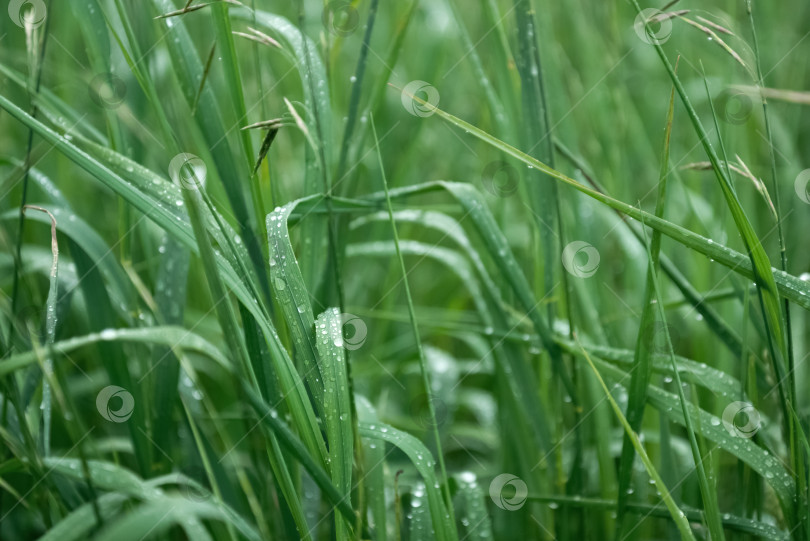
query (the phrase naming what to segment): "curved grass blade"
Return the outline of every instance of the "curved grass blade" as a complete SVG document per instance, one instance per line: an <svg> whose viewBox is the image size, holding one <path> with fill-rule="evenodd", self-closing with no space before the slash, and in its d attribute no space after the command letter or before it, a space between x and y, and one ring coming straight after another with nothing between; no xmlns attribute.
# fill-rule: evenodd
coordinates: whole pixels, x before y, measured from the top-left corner
<svg viewBox="0 0 810 541"><path fill-rule="evenodd" d="M219 322L229 350L236 363L243 382L247 386L258 388L259 384L232 305L229 301L229 294L224 288L215 259L213 247L208 237L202 215L203 199L198 189L183 189L183 198L186 203L199 248L203 266ZM271 434L270 438L273 452L267 452L271 465L302 538L307 540L310 538L304 513L293 483L283 454L279 452L275 434ZM313 447L322 441L318 434L305 431L304 436L312 446L309 452L317 452L319 448ZM198 186L203 183L198 179Z"/></svg>
<svg viewBox="0 0 810 541"><path fill-rule="evenodd" d="M433 529L436 541L449 541L458 538L455 528L441 494L438 481L434 471L435 463L430 453L421 442L412 436L387 425L375 423L371 424L360 422L360 430L362 437L381 440L396 446L406 454L424 481Z"/></svg>
<svg viewBox="0 0 810 541"><path fill-rule="evenodd" d="M28 204L23 209L29 209L39 211L47 215L51 223L51 241L52 263L49 275L49 288L46 303L46 321L45 344L49 348L54 342L57 322L57 313L56 309L58 292L59 249L57 241L57 221L53 214L44 208ZM52 395L49 381L53 372L53 358L48 354L42 367L45 374L42 380L42 394L43 428L42 439L43 453L46 457L50 455L51 447Z"/></svg>
<svg viewBox="0 0 810 541"><path fill-rule="evenodd" d="M55 342L49 348L52 353L59 355L68 354L80 348L97 343L117 341L146 344L161 345L195 352L205 355L230 372L234 369L233 365L223 353L210 343L198 335L181 327L167 326L156 327L107 329L99 333L93 333L83 336ZM4 363L0 363L0 377L3 377L19 369L35 363L37 359L37 353L32 351L12 355Z"/></svg>
<svg viewBox="0 0 810 541"><path fill-rule="evenodd" d="M98 269L104 277L109 285L109 290L114 301L113 305L122 319L131 323L131 312L135 306L133 286L126 273L114 256L112 250L98 234L84 220L68 209L50 207L50 211L56 219L57 230L65 235L78 245L96 264ZM38 213L27 216L27 218L38 222L50 224L50 219L47 215ZM17 212L7 212L0 216L0 220L6 220L17 219Z"/></svg>
<svg viewBox="0 0 810 541"><path fill-rule="evenodd" d="M469 263L461 254L453 250L416 241L404 240L399 242L402 254L419 256L434 259L438 262L447 266L450 271L457 275L461 282L467 287L471 299L475 305L479 314L489 314L479 282L472 273ZM396 248L392 241L379 241L375 242L349 244L346 251L347 257L367 257L372 256L389 258L396 253ZM488 324L487 320L482 322L484 326Z"/></svg>
<svg viewBox="0 0 810 541"><path fill-rule="evenodd" d="M453 240L464 252L472 263L485 287L492 296L493 302L502 305L503 301L500 290L495 284L484 264L478 252L472 245L460 223L449 215L436 211L416 209L405 209L394 212L395 221L418 224L437 231ZM349 231L354 230L368 223L389 220L387 212L381 211L356 218L349 225ZM486 315L490 315L487 310Z"/></svg>
<svg viewBox="0 0 810 541"><path fill-rule="evenodd" d="M535 443L548 452L552 445L546 410L541 402L535 384L536 374L521 352L493 333L496 322L504 322L510 319L499 289L495 284L484 265L478 252L472 245L459 222L449 216L435 211L403 210L394 213L396 220L418 223L424 227L435 229L453 240L467 253L484 285L484 297L486 308L476 303L489 343L485 356L493 352L500 374L507 380L513 400L507 400L507 408L517 408L509 414L531 426ZM509 265L510 252L505 240L496 242L489 252L500 268ZM486 207L482 206L483 212L470 215L479 223L479 229L498 228L490 214L488 218ZM369 221L389 219L386 211L357 218L350 227L357 227ZM515 291L522 289L519 282L509 282ZM395 198L402 193L396 189L391 192ZM484 203L479 196L472 205ZM532 300L532 305L538 304Z"/></svg>

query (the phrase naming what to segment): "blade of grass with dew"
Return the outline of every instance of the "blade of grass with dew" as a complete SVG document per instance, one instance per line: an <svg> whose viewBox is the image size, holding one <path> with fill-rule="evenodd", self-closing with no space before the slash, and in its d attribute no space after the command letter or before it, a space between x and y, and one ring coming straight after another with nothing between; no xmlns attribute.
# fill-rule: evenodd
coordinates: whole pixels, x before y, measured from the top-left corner
<svg viewBox="0 0 810 541"><path fill-rule="evenodd" d="M92 333L87 335L54 342L50 347L52 353L58 355L66 355L82 347L103 342L117 341L173 347L183 350L193 351L209 358L230 372L235 370L233 364L212 344L200 336L181 327L169 326L109 329L104 332L98 333ZM36 352L29 351L12 355L4 363L0 364L0 377L3 377L21 368L35 363L37 358Z"/></svg>
<svg viewBox="0 0 810 541"><path fill-rule="evenodd" d="M725 372L687 358L675 355L678 370L686 381L696 384L727 400L732 401L739 397L740 381ZM621 369L631 369L634 363L635 350L621 349L587 343L582 343L583 347L587 349L591 355L610 362L621 365ZM651 352L650 357L652 371L672 378L674 370L667 355ZM569 340L557 339L566 349L570 349L572 344Z"/></svg>
<svg viewBox="0 0 810 541"><path fill-rule="evenodd" d="M602 376L586 351L581 348L582 354L597 378L609 402L625 431L629 435L638 455L661 495L663 500L683 539L695 540L691 527L685 515L675 503L639 439L637 434L631 429L619 406L611 394Z"/></svg>
<svg viewBox="0 0 810 541"><path fill-rule="evenodd" d="M340 492L342 499L351 502L353 450L353 423L347 371L347 360L343 344L343 340L341 315L338 308L330 308L321 314L315 322L314 331L324 379L324 409L326 413L325 420L330 459L329 461L333 482ZM343 517L336 515L336 536L338 541L351 539L351 523L347 523Z"/></svg>
<svg viewBox="0 0 810 541"><path fill-rule="evenodd" d="M755 521L751 519L724 513L723 520L724 527L729 530L750 535L768 540L789 541L789 534L768 523ZM615 500L591 498L585 498L577 496L571 497L556 495L545 496L529 494L527 500L548 503L555 503L561 506L580 506L589 509L613 509L616 505ZM661 508L660 504L655 505L646 503L628 502L628 511L643 517L651 516L672 519L667 509ZM698 522L702 520L702 510L681 505L681 509L689 520L693 522Z"/></svg>
<svg viewBox="0 0 810 541"><path fill-rule="evenodd" d="M456 496L460 510L460 521L464 528L459 535L463 535L462 539L469 538L478 539L482 541L490 541L494 539L489 515L487 511L483 493L474 475L468 471L459 475L457 479L459 483Z"/></svg>
<svg viewBox="0 0 810 541"><path fill-rule="evenodd" d="M111 250L101 237L83 220L71 210L55 207L48 205L49 210L57 219L57 231L65 235L74 242L95 262L100 273L105 279L117 314L122 320L132 323L130 312L135 306L135 294L132 285L117 260L111 256ZM32 213L27 219L50 225L50 219L46 214ZM17 219L17 212L8 212L0 216L0 221Z"/></svg>
<svg viewBox="0 0 810 541"><path fill-rule="evenodd" d="M76 141L81 147L101 161L124 180L132 183L143 193L153 197L163 206L174 205L175 209L172 213L181 226L191 231L187 213L177 202L183 200L181 187L166 180L151 170L113 151L89 142ZM260 278L249 265L244 264L250 257L243 244L235 241L237 233L214 208L207 194L203 193L205 206L202 210L206 228L216 241L223 257L244 282L246 288L259 298L261 294Z"/></svg>
<svg viewBox="0 0 810 541"><path fill-rule="evenodd" d="M65 131L71 130L75 133L80 133L100 144L109 144L106 136L86 121L86 115L81 113L61 99L50 89L41 86L40 93L35 96L34 102L37 106L37 110L52 123ZM0 61L0 72L13 84L24 90L27 84L23 75Z"/></svg>
<svg viewBox="0 0 810 541"><path fill-rule="evenodd" d="M267 216L266 223L270 256L269 263L271 285L292 335L310 391L314 395L316 407L322 415L326 412L324 404L324 381L321 367L318 361L318 353L316 345L316 337L311 334L315 320L310 299L310 295L291 243L287 222L290 213L298 204L297 200L276 209Z"/></svg>
<svg viewBox="0 0 810 541"><path fill-rule="evenodd" d="M86 170L132 204L157 224L196 252L198 248L194 235L185 215L175 203L181 196L180 189L156 176L149 178L144 175L134 175L129 178L134 184L125 181L107 167L12 104L4 96L0 96L0 107L6 108L18 119L32 126L38 133L78 165ZM257 304L243 281L233 270L239 266L230 264L221 252L213 254L218 267L230 289L257 321L267 342L281 386L281 390L299 427L304 427L304 437L311 449L318 449L315 417L296 372L274 329Z"/></svg>
<svg viewBox="0 0 810 541"><path fill-rule="evenodd" d="M411 435L381 423L360 423L360 432L363 437L382 441L392 444L405 453L424 481L434 534L437 541L449 541L458 538L451 512L444 501L434 469L435 463L431 454L425 446Z"/></svg>
<svg viewBox="0 0 810 541"><path fill-rule="evenodd" d="M426 503L425 487L421 482L417 482L410 492L410 507L409 512L405 515L408 521L409 541L429 541L433 539L429 507Z"/></svg>
<svg viewBox="0 0 810 541"><path fill-rule="evenodd" d="M491 333L487 333L486 329L494 329L495 321L506 321L508 317L500 290L495 284L484 266L483 262L458 221L444 214L435 211L403 210L394 213L396 221L419 223L423 227L433 229L454 240L464 251L472 262L484 286L485 309L479 305L478 300L474 299L492 351L503 376L508 380L515 400L509 402L518 408L514 413L517 419L522 419L532 427L534 442L547 451L552 447L548 417L534 384L536 377L532 368L520 352L501 343L503 341ZM350 230L370 221L389 220L387 212L382 211L355 219L350 225ZM508 262L507 247L503 248L503 256L499 247L496 255L492 255L498 263L502 257ZM483 229L490 227L492 220L481 219ZM435 247L430 249L431 254L439 248ZM350 247L349 254L358 248ZM472 219L479 220L477 213Z"/></svg>
<svg viewBox="0 0 810 541"><path fill-rule="evenodd" d="M740 358L742 349L741 340L737 334L693 286L673 262L663 252L659 257L659 263L662 269L696 311L703 317L707 324L729 349L735 357ZM556 149L563 155L576 167L582 170L587 181L598 191L606 195L610 195L604 187L595 177L587 164L572 153L560 140L555 140ZM640 225L627 220L621 212L616 210L617 214L623 217L622 221L638 240L642 242L642 236Z"/></svg>
<svg viewBox="0 0 810 541"><path fill-rule="evenodd" d="M745 277L751 278L761 275L763 271L759 270L761 263L758 259L756 265L752 262L751 258L666 220L660 219L651 214L587 187L582 184L468 123L434 106L432 112L494 147L529 165L540 169L548 175L569 185L588 196L635 219L643 220L646 225L660 231L667 236L688 247L711 258ZM810 287L794 276L768 267L769 273L775 282L777 289L781 285L781 293L800 306L810 309ZM425 106L427 104L417 96L409 96ZM432 183L427 183L420 186L427 188Z"/></svg>
<svg viewBox="0 0 810 541"><path fill-rule="evenodd" d="M54 344L57 321L57 313L56 309L58 292L59 249L57 241L57 222L53 214L44 208L28 204L23 210L34 210L46 214L50 221L51 229L51 240L52 262L49 278L49 287L46 304L45 346L49 348ZM43 421L42 442L43 452L46 457L51 454L52 401L51 388L48 380L53 370L53 358L49 354L42 365L45 375L42 379L42 401L41 408L43 412Z"/></svg>
<svg viewBox="0 0 810 541"><path fill-rule="evenodd" d="M339 490L335 487L326 471L316 461L306 448L287 425L281 420L277 411L271 408L248 386L243 384L242 388L245 396L259 417L259 421L270 429L278 437L278 441L291 453L295 456L307 471L331 504L349 521L353 521L355 517L354 512L349 502L344 499Z"/></svg>
<svg viewBox="0 0 810 541"><path fill-rule="evenodd" d="M426 395L435 448L444 486L445 503L453 526L455 521L453 517L452 503L442 448L431 390L430 377L422 345L408 279L408 274L400 248L397 229L393 214L393 208L384 168L373 116L370 121L386 200L392 232L407 302L413 336L418 354L422 380L423 390Z"/></svg>
<svg viewBox="0 0 810 541"><path fill-rule="evenodd" d="M163 254L160 260L155 281L155 290L154 297L159 321L165 325L182 325L186 300L190 259L189 251L177 240L164 232L159 252ZM174 442L171 436L171 417L165 413L173 410L176 403L176 390L179 379L179 365L170 347L155 347L152 352L152 365L154 369L154 395L155 405L152 421L155 446L170 456L174 447ZM156 457L161 458L163 453L156 453ZM164 462L163 467L168 468L169 464Z"/></svg>
<svg viewBox="0 0 810 541"><path fill-rule="evenodd" d="M773 357L772 362L779 385L783 410L787 408L786 402L795 403L793 390L785 389L783 364L788 359L783 329L783 318L777 289L770 261L746 214L740 203L733 185L721 163L696 112L692 106L683 86L659 43L653 39L653 45L670 77L690 118L691 122L714 169L716 177L739 232L744 242L751 263L754 280L757 286L759 299L768 329L768 342ZM631 0L637 13L642 14L637 0ZM717 118L712 108L715 123Z"/></svg>
<svg viewBox="0 0 810 541"><path fill-rule="evenodd" d="M706 520L712 540L717 540L721 541L725 539L717 498L716 488L710 483L710 479L715 477L711 471L708 476L704 464L705 461L711 469L712 463L710 458L706 461L695 437L696 430L687 407L687 402L675 357L667 324L660 287L658 283L656 266L651 251L652 247L648 245L649 284L651 284L659 319L664 323L663 332L674 375L675 386L678 391L678 396L692 453L705 512Z"/></svg>
<svg viewBox="0 0 810 541"><path fill-rule="evenodd" d="M739 437L729 433L717 417L687 402L687 408L692 419L698 419L695 424L703 437L714 442L721 448L744 462L764 478L773 489L779 499L784 513L789 517L792 510L792 503L795 495L796 485L790 473L770 452L756 445L739 445ZM672 421L684 427L685 423L678 396L652 384L648 388L648 403L663 413ZM595 364L608 382L622 386L629 377L628 373L595 357L586 357L580 353L579 357ZM577 348L582 351L578 343L570 349L571 354Z"/></svg>
<svg viewBox="0 0 810 541"><path fill-rule="evenodd" d="M304 102L314 121L316 147L314 151L315 160L307 149L304 195L326 192L329 161L326 154L332 147L331 106L326 71L319 55L317 46L286 18L260 10L250 10L238 8L231 11L232 16L260 25L276 34L282 46L281 50L293 64L299 75L304 93ZM305 280L309 291L314 291L320 282L325 263L321 241L326 235L326 222L319 216L308 221L304 226L304 238L309 241L304 243L301 259Z"/></svg>
<svg viewBox="0 0 810 541"><path fill-rule="evenodd" d="M362 469L365 473L364 486L370 514L370 522L373 526L374 536L375 541L388 541L387 517L385 463L385 451L384 446L376 444L376 440L361 440L364 447L363 454L366 466ZM355 394L355 401L359 423L373 424L380 423L377 414L372 405L364 396Z"/></svg>
<svg viewBox="0 0 810 541"><path fill-rule="evenodd" d="M524 146L531 149L527 152L553 168L553 146L545 86L543 80L535 17L530 0L513 0L514 15L517 26L517 50L515 54L520 83L523 116L529 121L523 123L523 136L521 140ZM561 251L560 240L563 233L560 228L558 187L556 183L542 182L543 172L530 168L528 175L530 181L526 187L540 240L538 249L542 252L542 269L543 296L548 296L558 283L555 279L561 265L558 255ZM555 317L555 303L549 303L547 308L550 325ZM567 279L562 273L563 292L554 298L564 298L567 294ZM557 370L565 369L560 362ZM544 222L545 218L550 223L550 227Z"/></svg>
<svg viewBox="0 0 810 541"><path fill-rule="evenodd" d="M228 98L234 111L236 122L240 128L247 124L247 113L242 82L243 78L240 72L239 63L235 48L229 13L230 5L225 2L218 2L211 7L211 14L213 18L217 41L222 51L223 65L225 72L226 87L228 91ZM251 200L254 206L253 210L258 219L266 214L263 203L263 197L258 179L251 178L250 183ZM255 156L250 132L240 129L241 145L249 171Z"/></svg>
<svg viewBox="0 0 810 541"><path fill-rule="evenodd" d="M183 189L183 195L198 245L211 296L214 300L217 317L222 328L226 343L245 385L258 386L258 382L242 335L239 328L233 308L228 299L229 293L224 289L216 262L213 248L208 237L202 216L203 200L198 189ZM308 530L302 508L291 479L284 455L280 453L268 453L268 457L284 494L286 502L292 514L302 538L309 539ZM271 435L271 444L276 448L275 435ZM196 186L203 185L199 178ZM305 437L309 434L305 429L304 433ZM197 175L196 171L190 174Z"/></svg>
<svg viewBox="0 0 810 541"><path fill-rule="evenodd" d="M780 325L785 322L781 303L776 292L775 283L772 289L770 282L761 287L755 271L755 282L763 318L765 338L771 355L771 363L777 383L785 430L789 440L791 461L796 473L802 477L797 481L801 486L800 490L804 495L804 464L795 451L798 436L796 432L802 430L800 426L796 426L790 412L796 399L796 390L791 372L792 354L788 349L791 340L786 343ZM773 270L767 255L755 234L733 190L730 178L730 167L714 104L709 97L708 101L723 160L718 164L717 157L710 157L716 176L720 179L724 170L724 177L731 188L733 197L729 199L733 214L736 208L744 219L744 223L738 227L748 250L756 272L756 258L764 258L769 272ZM789 520L800 519L796 527L799 536L803 536L804 521L805 510L797 499L794 512ZM696 115L692 119L699 134L703 129ZM706 93L710 96L708 82L704 72L703 80ZM776 214L777 230L781 233L781 221ZM708 152L712 150L707 138L704 143ZM684 93L682 97L689 111L688 99ZM749 245L754 245L753 253ZM772 274L769 281L774 282ZM770 209L775 215L775 209ZM723 170L718 165L723 165Z"/></svg>
<svg viewBox="0 0 810 541"><path fill-rule="evenodd" d="M262 253L257 234L257 218L246 202L245 185L239 180L249 178L249 171L245 161L234 159L228 144L222 144L223 140L227 141L228 131L224 126L218 102L211 88L206 86L200 95L195 117L209 147L228 199L239 225L239 232L243 238L260 283L269 301L269 293L266 289L266 270L264 266ZM174 38L166 40L172 62L187 104L190 108L196 96L196 85L202 76L203 71L202 63L181 17L169 19L162 19L162 23ZM168 12L172 7L171 0L152 0L153 7L158 14Z"/></svg>
<svg viewBox="0 0 810 541"><path fill-rule="evenodd" d="M762 70L759 45L751 0L747 0L746 5L753 43L756 71L756 82L761 98L766 135L769 148L769 157L772 189L775 201L774 212L776 220L780 254L780 267L783 272L787 272L787 250L782 223L783 217L776 165L775 148L773 142L773 132L767 102L767 94L764 88L765 82ZM806 472L809 466L807 461L810 453L802 454L796 450L796 438L806 442L806 434L800 422L792 414L793 426L797 436L791 439L791 460L799 485L798 490L801 501L797 502L797 509L807 509L810 496L807 489ZM796 390L795 361L794 357L793 336L790 307L788 301L784 300L785 331L787 342L787 376L789 380L788 385L795 396ZM810 517L806 512L800 515L804 522L803 527L806 536L810 537ZM795 406L791 402L787 407L795 412Z"/></svg>
<svg viewBox="0 0 810 541"><path fill-rule="evenodd" d="M629 387L628 400L625 416L633 432L640 433L646 404L647 387L652 371L651 355L655 333L647 332L656 321L656 312L654 304L655 295L653 278L659 263L661 236L660 231L654 231L648 249L650 254L646 276L646 281L639 325ZM635 454L629 434L624 434L619 466L617 515L616 526L618 539L625 526L624 520L629 488L632 481L633 465ZM670 94L662 152L655 212L656 216L663 218L666 204L667 181L669 174L670 143L673 123L675 96L674 87Z"/></svg>

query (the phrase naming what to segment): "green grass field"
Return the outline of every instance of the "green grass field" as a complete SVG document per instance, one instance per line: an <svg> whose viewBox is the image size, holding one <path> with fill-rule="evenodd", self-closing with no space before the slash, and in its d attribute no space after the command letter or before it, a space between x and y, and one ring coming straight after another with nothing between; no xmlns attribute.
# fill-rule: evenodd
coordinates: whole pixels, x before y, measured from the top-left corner
<svg viewBox="0 0 810 541"><path fill-rule="evenodd" d="M810 369L810 250L810 4L797 0L676 1L667 3L513 0L296 0L7 0L0 19L0 540L433 540L810 540Z"/></svg>

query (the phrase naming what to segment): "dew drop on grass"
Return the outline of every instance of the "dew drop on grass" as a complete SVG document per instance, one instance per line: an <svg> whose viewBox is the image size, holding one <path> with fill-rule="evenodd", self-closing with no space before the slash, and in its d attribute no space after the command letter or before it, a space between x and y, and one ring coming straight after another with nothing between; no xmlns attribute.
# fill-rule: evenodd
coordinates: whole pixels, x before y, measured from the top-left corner
<svg viewBox="0 0 810 541"><path fill-rule="evenodd" d="M100 338L103 340L112 340L116 338L117 334L116 330L112 329L105 329L100 332Z"/></svg>

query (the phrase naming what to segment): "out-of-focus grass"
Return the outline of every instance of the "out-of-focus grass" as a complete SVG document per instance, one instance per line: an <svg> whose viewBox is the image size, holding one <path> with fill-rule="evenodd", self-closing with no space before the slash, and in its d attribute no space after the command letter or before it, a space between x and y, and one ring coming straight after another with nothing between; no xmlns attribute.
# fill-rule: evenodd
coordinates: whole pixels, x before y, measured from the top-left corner
<svg viewBox="0 0 810 541"><path fill-rule="evenodd" d="M0 20L0 346L0 539L378 539L808 539L807 342L810 257L804 248L810 180L808 117L810 6L797 1L651 5L523 0L289 3L86 0L12 0Z"/></svg>

